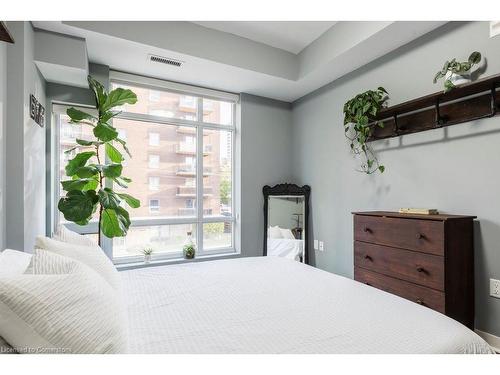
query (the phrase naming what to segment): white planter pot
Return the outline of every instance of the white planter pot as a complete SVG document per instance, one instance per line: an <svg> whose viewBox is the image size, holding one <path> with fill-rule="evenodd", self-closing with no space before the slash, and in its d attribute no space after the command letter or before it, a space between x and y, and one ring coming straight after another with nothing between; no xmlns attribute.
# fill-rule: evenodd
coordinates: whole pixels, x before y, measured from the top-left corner
<svg viewBox="0 0 500 375"><path fill-rule="evenodd" d="M144 255L144 262L145 264L149 264L151 261L151 255Z"/></svg>
<svg viewBox="0 0 500 375"><path fill-rule="evenodd" d="M471 78L470 73L467 73L459 74L448 71L446 74L445 78L446 80L450 80L454 85L459 85L471 82Z"/></svg>

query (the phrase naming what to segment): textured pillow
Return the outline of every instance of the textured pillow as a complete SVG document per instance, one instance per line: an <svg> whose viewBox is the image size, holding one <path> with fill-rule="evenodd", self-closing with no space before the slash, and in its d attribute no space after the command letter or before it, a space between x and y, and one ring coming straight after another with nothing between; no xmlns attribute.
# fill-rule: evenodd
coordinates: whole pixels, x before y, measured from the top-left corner
<svg viewBox="0 0 500 375"><path fill-rule="evenodd" d="M38 236L36 239L35 247L41 249L49 251L78 261L83 263L91 268L104 278L115 290L120 290L120 277L116 269L113 264L100 247L96 245L92 246L81 246L59 241L46 237Z"/></svg>
<svg viewBox="0 0 500 375"><path fill-rule="evenodd" d="M90 238L79 234L68 229L63 225L59 225L57 230L54 234L52 238L58 241L69 243L82 246L99 246L96 242Z"/></svg>
<svg viewBox="0 0 500 375"><path fill-rule="evenodd" d="M0 277L5 276L3 277L15 276L24 273L28 267L31 261L32 255L21 251L6 249L0 253Z"/></svg>
<svg viewBox="0 0 500 375"><path fill-rule="evenodd" d="M290 229L286 229L280 228L282 236L285 239L292 239L292 240L296 239L291 230Z"/></svg>
<svg viewBox="0 0 500 375"><path fill-rule="evenodd" d="M35 274L26 274L13 277L0 277L0 335L20 353L125 353L127 349L127 332L122 310L116 292L94 271L80 262L42 250L37 250L33 256L31 268ZM51 274L39 274L46 271Z"/></svg>
<svg viewBox="0 0 500 375"><path fill-rule="evenodd" d="M269 232L269 237L274 239L283 238L282 231L281 233L281 229L279 226L275 226L273 227L269 227L268 234Z"/></svg>

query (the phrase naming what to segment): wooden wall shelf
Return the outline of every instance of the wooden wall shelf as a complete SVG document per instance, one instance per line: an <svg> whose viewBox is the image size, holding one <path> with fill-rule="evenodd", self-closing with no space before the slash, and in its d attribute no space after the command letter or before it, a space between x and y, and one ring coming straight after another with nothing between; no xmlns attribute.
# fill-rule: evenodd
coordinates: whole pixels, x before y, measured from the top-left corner
<svg viewBox="0 0 500 375"><path fill-rule="evenodd" d="M384 129L374 125L370 141L395 137L467 122L483 118L492 117L500 114L500 91L496 90L500 88L500 73L474 82L461 85L447 93L441 91L393 106L380 111L376 119L384 123Z"/></svg>

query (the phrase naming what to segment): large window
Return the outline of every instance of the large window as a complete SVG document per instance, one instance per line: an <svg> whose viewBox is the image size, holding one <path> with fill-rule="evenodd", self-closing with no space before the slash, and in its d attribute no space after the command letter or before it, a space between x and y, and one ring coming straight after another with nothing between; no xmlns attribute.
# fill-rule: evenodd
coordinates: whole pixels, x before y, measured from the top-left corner
<svg viewBox="0 0 500 375"><path fill-rule="evenodd" d="M129 210L133 222L127 236L103 243L116 262L132 262L141 260L141 250L147 247L154 248L153 259L181 257L183 247L190 234L197 245L197 256L235 252L235 229L236 225L234 164L235 142L236 96L207 89L207 96L201 89L184 86L179 91L179 85L150 79L146 82L124 79L118 72L111 83L113 88L120 87L132 89L138 96L138 104L122 106L122 113L113 120L113 124L122 135L126 135L132 158L127 158L122 174L133 180L126 192L141 200L141 208ZM70 156L62 152L75 144L75 138L85 137L85 128L81 129L67 123L66 115L60 113L56 118L59 130L60 177L64 177L64 166ZM85 228L70 225L72 229L78 229L83 233L94 233L97 227L94 223ZM58 215L59 221L64 219Z"/></svg>

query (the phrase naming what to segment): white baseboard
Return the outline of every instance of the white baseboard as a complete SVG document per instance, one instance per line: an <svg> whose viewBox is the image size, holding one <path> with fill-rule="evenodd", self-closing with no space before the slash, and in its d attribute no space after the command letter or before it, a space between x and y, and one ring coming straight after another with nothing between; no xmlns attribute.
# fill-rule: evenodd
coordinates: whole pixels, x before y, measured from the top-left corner
<svg viewBox="0 0 500 375"><path fill-rule="evenodd" d="M476 329L475 332L482 338L498 353L500 353L500 337L494 335L486 332L481 331Z"/></svg>

